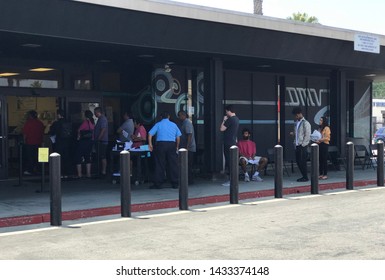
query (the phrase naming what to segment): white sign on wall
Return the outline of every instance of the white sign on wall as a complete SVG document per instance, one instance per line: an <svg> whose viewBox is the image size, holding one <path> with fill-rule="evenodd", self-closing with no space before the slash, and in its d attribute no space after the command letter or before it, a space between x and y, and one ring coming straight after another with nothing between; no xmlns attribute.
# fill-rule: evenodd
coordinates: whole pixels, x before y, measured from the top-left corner
<svg viewBox="0 0 385 280"><path fill-rule="evenodd" d="M379 54L380 52L380 43L379 37L373 36L374 35L362 34L355 34L354 46L354 50L357 51L367 52L371 53L375 53Z"/></svg>

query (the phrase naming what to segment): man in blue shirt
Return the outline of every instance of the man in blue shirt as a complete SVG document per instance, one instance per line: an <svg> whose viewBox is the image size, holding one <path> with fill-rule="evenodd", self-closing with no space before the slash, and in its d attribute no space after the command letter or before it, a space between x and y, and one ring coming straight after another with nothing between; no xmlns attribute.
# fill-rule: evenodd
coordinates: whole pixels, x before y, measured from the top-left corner
<svg viewBox="0 0 385 280"><path fill-rule="evenodd" d="M169 172L168 176L171 182L173 188L178 188L178 171L177 152L179 148L180 139L181 133L177 125L169 120L170 114L166 111L161 114L162 120L155 124L148 134L149 150L154 151L155 165L154 185L149 188L160 189L165 177L166 167L166 161L168 165L167 171ZM155 150L152 143L152 139L156 134L156 145Z"/></svg>

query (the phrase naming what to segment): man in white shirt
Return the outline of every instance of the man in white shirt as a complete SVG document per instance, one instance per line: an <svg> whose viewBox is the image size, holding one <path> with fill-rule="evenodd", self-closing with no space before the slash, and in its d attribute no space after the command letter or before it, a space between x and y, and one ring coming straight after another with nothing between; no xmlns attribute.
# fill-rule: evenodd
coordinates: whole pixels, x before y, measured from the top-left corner
<svg viewBox="0 0 385 280"><path fill-rule="evenodd" d="M310 141L311 130L311 126L309 122L303 117L302 110L300 107L295 107L292 111L292 113L295 117L296 121L294 129L294 133L295 139L294 138L296 161L299 169L302 175L302 177L296 180L299 182L304 182L309 181L307 173L307 160L308 156L307 147Z"/></svg>

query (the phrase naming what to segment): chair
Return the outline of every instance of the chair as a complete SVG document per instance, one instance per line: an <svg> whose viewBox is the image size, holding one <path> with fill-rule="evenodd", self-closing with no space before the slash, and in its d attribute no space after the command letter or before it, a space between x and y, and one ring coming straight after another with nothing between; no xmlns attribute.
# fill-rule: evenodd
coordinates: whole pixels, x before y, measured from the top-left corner
<svg viewBox="0 0 385 280"><path fill-rule="evenodd" d="M267 148L267 153L268 163L266 167L270 165L274 171L275 167L274 154L274 150L273 148L269 148L268 150ZM286 173L290 178L290 175L287 167L285 162L283 162L283 173Z"/></svg>
<svg viewBox="0 0 385 280"><path fill-rule="evenodd" d="M346 162L345 158L341 157L339 150L337 146L329 146L328 151L328 159L329 163L333 166L334 170L340 170L340 165L341 167L341 163L345 170L346 168Z"/></svg>
<svg viewBox="0 0 385 280"><path fill-rule="evenodd" d="M370 154L367 149L366 146L362 145L354 145L355 155L354 162L362 166L362 169L366 168L365 167L365 165L368 169L370 166L373 167L374 170L375 168L372 162Z"/></svg>

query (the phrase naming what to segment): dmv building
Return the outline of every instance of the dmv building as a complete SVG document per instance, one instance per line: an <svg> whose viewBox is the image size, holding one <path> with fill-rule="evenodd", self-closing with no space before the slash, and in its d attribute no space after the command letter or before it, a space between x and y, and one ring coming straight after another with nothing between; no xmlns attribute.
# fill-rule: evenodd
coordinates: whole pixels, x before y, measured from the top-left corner
<svg viewBox="0 0 385 280"><path fill-rule="evenodd" d="M175 121L177 112L183 108L189 113L195 128L198 150L195 161L197 168L211 173L220 172L223 168L221 123L226 105L233 104L241 123L240 131L245 127L250 128L259 155L265 155L267 150L277 144L283 145L286 159L294 159L294 151L289 133L293 127L292 107L303 106L304 114L316 130L320 116L330 116L333 143L343 151L347 138L360 138L369 143L371 138L372 84L373 80L385 80L385 36L377 35L262 16L183 4L162 0L36 0L2 1L0 18L0 178L8 178L17 167L20 130L26 111L35 109L47 128L55 120L57 108L63 108L75 127L80 124L84 110L102 106L108 118L110 139L114 139L116 128L120 125L123 112L128 111L150 128L164 109L170 111Z"/></svg>

